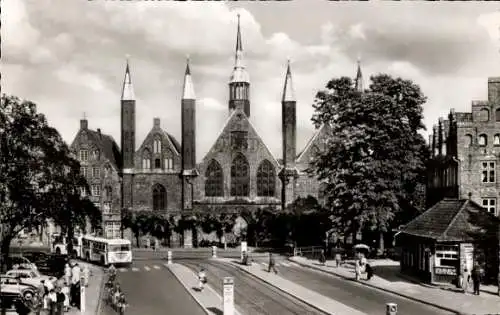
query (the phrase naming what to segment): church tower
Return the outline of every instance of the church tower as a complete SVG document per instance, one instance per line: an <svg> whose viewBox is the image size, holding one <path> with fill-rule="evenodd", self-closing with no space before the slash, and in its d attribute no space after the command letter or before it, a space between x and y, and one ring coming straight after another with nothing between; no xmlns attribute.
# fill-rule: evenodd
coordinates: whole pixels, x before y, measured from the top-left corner
<svg viewBox="0 0 500 315"><path fill-rule="evenodd" d="M132 205L132 185L134 169L135 139L135 119L136 103L130 72L129 62L127 58L125 74L121 98L121 135L122 165L122 174L123 178L122 183L122 208L130 208Z"/></svg>
<svg viewBox="0 0 500 315"><path fill-rule="evenodd" d="M195 130L196 122L196 100L188 58L185 71L183 91L181 103L182 137L182 200L183 210L192 210L193 194L193 178L198 175L196 168L196 134Z"/></svg>
<svg viewBox="0 0 500 315"><path fill-rule="evenodd" d="M296 157L296 100L292 80L290 61L288 63L283 92L282 99L282 137L283 141L282 145L283 149L283 168L279 175L282 182L282 205L283 209L295 200L295 184L298 174L295 163Z"/></svg>
<svg viewBox="0 0 500 315"><path fill-rule="evenodd" d="M355 90L362 93L363 92L364 92L363 78L360 63L360 59L358 59L357 64L357 72L355 82Z"/></svg>
<svg viewBox="0 0 500 315"><path fill-rule="evenodd" d="M240 16L238 13L237 38L236 42L235 63L234 68L230 78L229 87L229 107L230 113L236 109L242 109L249 118L250 116L250 82L249 75L245 68L243 57L243 51L240 26Z"/></svg>

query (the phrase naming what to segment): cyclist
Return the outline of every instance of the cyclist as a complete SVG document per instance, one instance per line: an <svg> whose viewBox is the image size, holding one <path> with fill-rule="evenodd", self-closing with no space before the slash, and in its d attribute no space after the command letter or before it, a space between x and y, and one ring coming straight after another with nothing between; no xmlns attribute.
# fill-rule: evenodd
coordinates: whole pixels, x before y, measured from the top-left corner
<svg viewBox="0 0 500 315"><path fill-rule="evenodd" d="M119 284L118 283L115 287L115 289L113 295L113 305L115 306L119 305L118 304L119 299L122 294L122 292Z"/></svg>
<svg viewBox="0 0 500 315"><path fill-rule="evenodd" d="M202 291L204 287L204 284L207 282L206 275L204 268L201 268L198 274L199 282L199 290Z"/></svg>
<svg viewBox="0 0 500 315"><path fill-rule="evenodd" d="M111 264L109 268L108 269L109 276L108 283L112 285L116 278L116 269L114 265L115 264Z"/></svg>
<svg viewBox="0 0 500 315"><path fill-rule="evenodd" d="M118 298L117 302L117 306L119 314L122 315L124 314L127 303L125 298L125 294L122 292L121 292Z"/></svg>

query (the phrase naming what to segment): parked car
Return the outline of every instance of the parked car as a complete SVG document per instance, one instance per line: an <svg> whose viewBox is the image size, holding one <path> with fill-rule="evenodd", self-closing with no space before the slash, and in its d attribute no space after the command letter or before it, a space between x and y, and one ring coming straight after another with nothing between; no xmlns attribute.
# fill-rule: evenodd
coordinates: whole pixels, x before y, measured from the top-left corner
<svg viewBox="0 0 500 315"><path fill-rule="evenodd" d="M68 261L69 259L67 255L56 254L52 253L36 252L28 252L23 254L23 256L28 258L31 261L36 264L38 270L43 274L57 277L61 277L64 273L64 266Z"/></svg>
<svg viewBox="0 0 500 315"><path fill-rule="evenodd" d="M15 278L20 277L22 282L28 284L30 284L35 286L39 286L42 280L45 280L46 282L50 282L54 283L58 279L52 276L43 275L39 272L36 270L13 269L6 272L6 276L10 276Z"/></svg>
<svg viewBox="0 0 500 315"><path fill-rule="evenodd" d="M36 264L35 264L25 257L18 255L14 255L10 257L9 258L7 262L7 269L35 269L36 271L37 267Z"/></svg>
<svg viewBox="0 0 500 315"><path fill-rule="evenodd" d="M6 275L0 275L1 292L11 296L22 296L23 299L27 300L31 300L34 296L38 294L38 287L34 285L26 283L23 283L21 279L18 279L12 276Z"/></svg>

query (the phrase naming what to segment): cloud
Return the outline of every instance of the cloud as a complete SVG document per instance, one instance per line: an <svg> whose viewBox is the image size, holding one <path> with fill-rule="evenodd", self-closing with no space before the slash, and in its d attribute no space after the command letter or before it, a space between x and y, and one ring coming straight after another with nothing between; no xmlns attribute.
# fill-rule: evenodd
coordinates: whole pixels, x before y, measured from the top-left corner
<svg viewBox="0 0 500 315"><path fill-rule="evenodd" d="M470 99L485 98L487 77L500 73L498 50L498 13L493 6L426 6L415 4L395 6L384 3L343 6L333 10L326 1L293 1L284 6L279 2L266 4L211 2L198 3L150 2L39 0L4 0L3 31L2 87L4 92L35 101L67 142L71 142L79 127L79 120L86 111L90 126L112 135L119 143L120 135L120 100L126 54L130 54L132 78L137 98L137 148L151 128L153 117L160 117L164 128L180 140L182 87L186 58L188 54L198 103L197 108L197 151L199 161L212 144L227 118L228 80L234 65L234 52L236 32L236 13L241 14L241 27L246 64L251 78L251 121L278 158L281 154L281 100L287 57L292 59L292 71L297 98L298 152L302 149L314 130L310 120L315 93L332 77L355 76L357 55L361 55L365 80L373 73L386 72L414 80L429 98L424 111L428 127L452 106L459 111L469 110Z"/></svg>

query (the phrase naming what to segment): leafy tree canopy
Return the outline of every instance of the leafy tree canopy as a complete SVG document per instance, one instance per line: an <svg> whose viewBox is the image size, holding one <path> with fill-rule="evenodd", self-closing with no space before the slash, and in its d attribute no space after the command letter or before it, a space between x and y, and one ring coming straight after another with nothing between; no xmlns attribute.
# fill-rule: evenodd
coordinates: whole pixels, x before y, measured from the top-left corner
<svg viewBox="0 0 500 315"><path fill-rule="evenodd" d="M326 207L332 214L333 222L342 232L353 232L362 227L386 231L394 217L401 209L401 204L413 204L416 197L421 197L417 188L425 182L425 163L428 156L426 142L419 132L425 128L422 122L423 105L426 99L419 87L411 81L380 74L372 77L369 89L362 93L355 90L353 81L345 77L330 80L324 90L317 93L314 106L315 112L312 119L317 126L326 124L328 133L325 149L317 154L312 163L310 171L314 173L325 183Z"/></svg>
<svg viewBox="0 0 500 315"><path fill-rule="evenodd" d="M7 257L11 240L24 228L30 226L45 225L48 219L52 219L68 231L72 231L75 224L82 226L89 219L95 225L99 224L101 218L100 213L92 203L81 199L80 194L80 188L87 185L84 177L80 175L80 166L78 161L72 157L69 149L62 139L57 130L49 126L44 115L38 112L34 103L3 94L1 98L0 113L0 202L1 244L3 258Z"/></svg>

